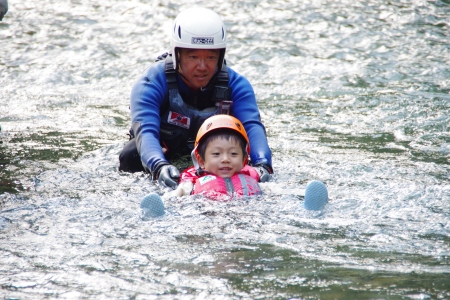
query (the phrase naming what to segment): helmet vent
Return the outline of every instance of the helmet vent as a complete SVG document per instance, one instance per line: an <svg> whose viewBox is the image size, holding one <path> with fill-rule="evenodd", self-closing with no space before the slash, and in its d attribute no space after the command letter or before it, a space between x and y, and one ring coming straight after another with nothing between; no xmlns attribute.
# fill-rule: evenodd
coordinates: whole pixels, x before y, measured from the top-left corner
<svg viewBox="0 0 450 300"><path fill-rule="evenodd" d="M225 35L224 29L222 26L222 41L224 39Z"/></svg>
<svg viewBox="0 0 450 300"><path fill-rule="evenodd" d="M178 35L181 40L181 27L178 27Z"/></svg>

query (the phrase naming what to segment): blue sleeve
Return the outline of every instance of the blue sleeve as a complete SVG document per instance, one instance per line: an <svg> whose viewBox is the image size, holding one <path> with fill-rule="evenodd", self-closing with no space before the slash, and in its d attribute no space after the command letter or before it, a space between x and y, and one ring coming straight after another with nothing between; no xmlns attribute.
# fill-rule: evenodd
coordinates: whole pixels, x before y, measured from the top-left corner
<svg viewBox="0 0 450 300"><path fill-rule="evenodd" d="M160 118L160 112L161 106L164 101L167 90L167 86L164 69L164 60L151 65L138 80L133 87L131 93L130 106L132 126L135 136L138 150L140 154L142 163L147 169L153 173L161 166L168 163L161 149L159 140Z"/></svg>
<svg viewBox="0 0 450 300"><path fill-rule="evenodd" d="M230 68L228 67L230 79L229 84L232 89L232 98L233 102L231 112L232 110L232 115L239 119L243 124L249 138L250 144L250 157L253 165L262 164L266 164L272 167L272 162L271 151L268 144L265 128L261 121L254 91L251 85L247 79Z"/></svg>

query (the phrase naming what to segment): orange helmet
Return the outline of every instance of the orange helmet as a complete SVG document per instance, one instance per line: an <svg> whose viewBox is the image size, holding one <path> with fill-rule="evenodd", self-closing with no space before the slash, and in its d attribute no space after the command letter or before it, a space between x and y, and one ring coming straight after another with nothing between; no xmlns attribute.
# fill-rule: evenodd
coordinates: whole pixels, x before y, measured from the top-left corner
<svg viewBox="0 0 450 300"><path fill-rule="evenodd" d="M243 125L238 119L232 116L223 114L218 114L220 115L215 115L205 120L201 126L197 134L192 155L191 156L197 168L198 147L199 144L206 134L214 131L220 129L230 129L235 131L239 133L243 137L246 142L246 150L247 154L243 165L247 164L248 158L249 153L250 155L250 145L248 137Z"/></svg>

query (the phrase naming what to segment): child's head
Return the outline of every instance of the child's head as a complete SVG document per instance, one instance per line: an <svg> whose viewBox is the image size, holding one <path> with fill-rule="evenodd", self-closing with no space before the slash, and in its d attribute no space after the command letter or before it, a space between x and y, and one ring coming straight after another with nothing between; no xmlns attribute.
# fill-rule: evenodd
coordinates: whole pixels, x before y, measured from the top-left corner
<svg viewBox="0 0 450 300"><path fill-rule="evenodd" d="M196 144L193 157L194 163L197 167L221 177L230 177L235 173L240 171L247 162L249 149L248 142L248 138L241 122L235 118L227 115L218 115L207 119L201 127L197 135Z"/></svg>

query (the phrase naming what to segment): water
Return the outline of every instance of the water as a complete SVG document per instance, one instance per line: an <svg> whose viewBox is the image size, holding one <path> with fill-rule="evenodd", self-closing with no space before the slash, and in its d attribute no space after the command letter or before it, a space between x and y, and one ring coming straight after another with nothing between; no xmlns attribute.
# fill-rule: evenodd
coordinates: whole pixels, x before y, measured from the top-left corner
<svg viewBox="0 0 450 300"><path fill-rule="evenodd" d="M118 155L126 141L129 124L129 94L134 81L154 58L168 49L168 32L178 11L194 5L195 1L57 1L11 1L8 15L0 25L0 294L6 299L66 298L73 299L450 299L450 125L448 113L450 109L450 3L446 1L269 1L218 1L207 5L222 14L229 32L228 64L252 81L267 130L276 174L262 197L218 204L194 196L166 201L167 216L149 221L142 220L138 206L144 194L164 191L144 174L119 174ZM313 178L328 185L330 204L321 212L304 211L298 192Z"/></svg>

